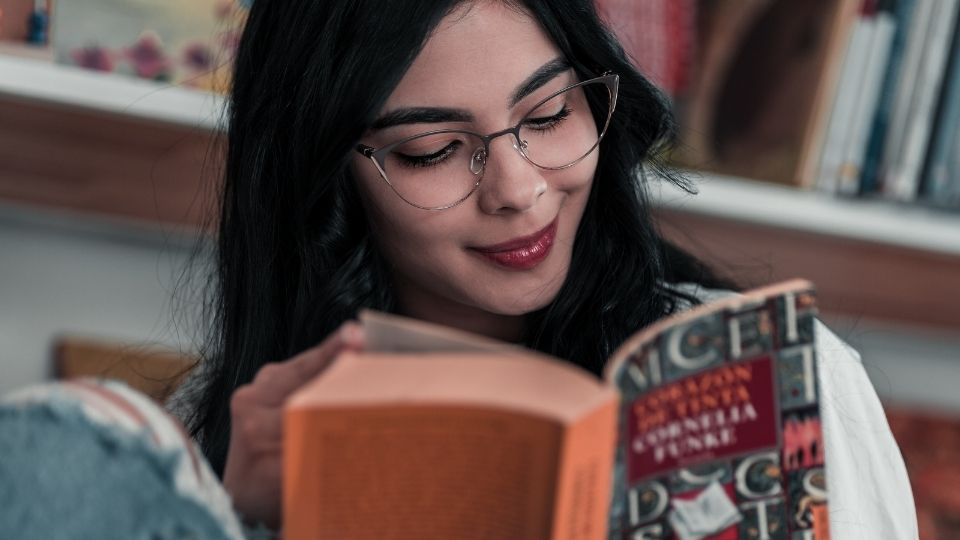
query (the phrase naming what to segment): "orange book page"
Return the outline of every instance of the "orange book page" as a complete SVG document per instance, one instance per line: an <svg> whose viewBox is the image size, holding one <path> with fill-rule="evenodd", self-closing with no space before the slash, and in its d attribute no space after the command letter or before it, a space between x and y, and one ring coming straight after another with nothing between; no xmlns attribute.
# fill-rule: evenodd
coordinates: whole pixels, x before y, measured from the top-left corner
<svg viewBox="0 0 960 540"><path fill-rule="evenodd" d="M561 452L556 499L556 511L554 516L551 539L556 540L601 540L606 539L611 497L616 438L617 402L609 402L568 428L564 433L564 444Z"/></svg>
<svg viewBox="0 0 960 540"><path fill-rule="evenodd" d="M372 539L419 540L426 538L543 540L549 536L562 427L541 418L475 408L443 408L416 406L388 408L294 409L286 414L284 470L284 537L290 540L319 539Z"/></svg>
<svg viewBox="0 0 960 540"><path fill-rule="evenodd" d="M365 538L549 539L562 531L588 531L589 536L566 536L562 538L602 538L607 519L615 421L616 392L593 375L561 361L514 347L487 349L487 342L465 347L466 338L420 324L411 332L392 323L374 332L384 338L376 348L402 352L345 352L320 376L307 384L286 402L284 452L284 538ZM558 504L564 507L564 521L556 521ZM440 343L440 353L428 345ZM596 413L611 410L609 417ZM565 487L557 489L558 477Z"/></svg>
<svg viewBox="0 0 960 540"><path fill-rule="evenodd" d="M433 352L414 354L362 352L343 352L320 377L308 383L287 400L287 408L312 408L354 406L381 406L385 408L412 403L442 406L475 405L552 418L566 424L574 422L603 403L616 400L616 392L609 386L580 368L541 356L513 352L477 353Z"/></svg>
<svg viewBox="0 0 960 540"><path fill-rule="evenodd" d="M377 352L484 352L535 355L539 353L522 347L462 331L405 317L369 310L362 310L359 316L365 335L365 350Z"/></svg>

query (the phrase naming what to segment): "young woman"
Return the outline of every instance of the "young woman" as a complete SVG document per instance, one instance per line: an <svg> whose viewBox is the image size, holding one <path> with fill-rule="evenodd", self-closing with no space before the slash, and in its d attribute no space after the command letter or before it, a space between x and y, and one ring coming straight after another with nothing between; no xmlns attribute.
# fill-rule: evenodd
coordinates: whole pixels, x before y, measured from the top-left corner
<svg viewBox="0 0 960 540"><path fill-rule="evenodd" d="M350 321L361 307L390 311L520 343L599 373L606 357L633 331L704 296L704 288L728 288L695 259L663 241L650 221L645 188L652 171L681 183L655 166L657 154L673 136L672 118L661 96L631 65L598 18L590 0L335 0L296 2L257 1L252 6L237 57L229 117L228 151L219 235L214 337L195 378L177 395L172 407L184 418L245 519L279 526L281 409L284 398L322 370L340 350L363 348L363 335ZM917 535L911 495L900 456L857 356L832 336L821 331L822 381L834 538L907 538Z"/></svg>

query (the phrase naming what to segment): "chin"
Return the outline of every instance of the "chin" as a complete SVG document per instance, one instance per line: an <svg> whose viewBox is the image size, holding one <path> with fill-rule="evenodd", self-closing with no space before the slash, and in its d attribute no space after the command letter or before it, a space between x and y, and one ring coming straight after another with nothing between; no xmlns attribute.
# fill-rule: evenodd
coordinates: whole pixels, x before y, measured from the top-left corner
<svg viewBox="0 0 960 540"><path fill-rule="evenodd" d="M562 285L562 281L556 284L550 284L533 291L519 292L512 294L507 290L498 291L496 297L488 297L487 301L482 303L480 307L485 310L499 315L520 316L545 308L555 299Z"/></svg>

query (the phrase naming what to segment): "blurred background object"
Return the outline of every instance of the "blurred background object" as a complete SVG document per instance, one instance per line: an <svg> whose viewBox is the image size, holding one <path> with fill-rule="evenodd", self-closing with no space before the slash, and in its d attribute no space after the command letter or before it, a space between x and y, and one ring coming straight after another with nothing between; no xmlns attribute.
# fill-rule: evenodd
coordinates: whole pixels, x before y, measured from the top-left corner
<svg viewBox="0 0 960 540"><path fill-rule="evenodd" d="M119 73L146 79L223 92L227 90L230 68L229 60L233 55L239 38L244 10L233 0L84 0L70 0L58 3L54 16L54 35L53 46L57 62L95 70Z"/></svg>
<svg viewBox="0 0 960 540"><path fill-rule="evenodd" d="M49 43L50 14L53 0L0 0L0 54L13 54L40 59L50 59L52 55Z"/></svg>
<svg viewBox="0 0 960 540"><path fill-rule="evenodd" d="M43 48L48 42L48 32L49 16L53 0L0 0L0 41L12 43L24 43Z"/></svg>
<svg viewBox="0 0 960 540"><path fill-rule="evenodd" d="M61 379L94 376L125 381L134 389L162 404L190 372L197 360L162 348L139 345L133 346L101 339L78 336L63 336L56 339L53 346L54 377Z"/></svg>
<svg viewBox="0 0 960 540"><path fill-rule="evenodd" d="M956 0L596 0L638 66L674 104L680 125L676 151L668 157L684 168L700 192L696 197L649 179L661 231L746 286L799 275L817 283L824 321L861 352L868 372L886 406L912 476L924 540L960 538L960 508L953 487L960 478L960 143L960 44ZM216 214L216 183L221 165L224 98L231 52L242 26L243 10L231 1L165 2L158 0L0 0L0 393L66 373L64 340L79 336L93 345L74 373L119 373L142 382L177 376L197 355L206 328L201 302L210 262L210 234ZM47 44L28 44L31 16L39 9L48 15ZM159 399L169 388L149 388Z"/></svg>

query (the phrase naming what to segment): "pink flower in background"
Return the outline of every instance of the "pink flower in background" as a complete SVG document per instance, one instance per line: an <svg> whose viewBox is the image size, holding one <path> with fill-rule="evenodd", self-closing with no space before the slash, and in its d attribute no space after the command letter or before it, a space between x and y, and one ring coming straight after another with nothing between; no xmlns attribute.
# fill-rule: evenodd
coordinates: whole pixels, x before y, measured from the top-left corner
<svg viewBox="0 0 960 540"><path fill-rule="evenodd" d="M189 69L193 71L203 72L211 70L213 66L213 52L210 46L205 43L197 41L189 44L184 47L182 54L182 63Z"/></svg>
<svg viewBox="0 0 960 540"><path fill-rule="evenodd" d="M78 66L87 69L109 72L113 71L115 66L113 55L109 50L99 46L93 45L74 49L70 51L70 56L73 62Z"/></svg>
<svg viewBox="0 0 960 540"><path fill-rule="evenodd" d="M169 79L172 65L164 50L162 42L158 34L150 30L143 32L133 45L125 50L125 57L131 63L136 74L140 77L151 79Z"/></svg>

